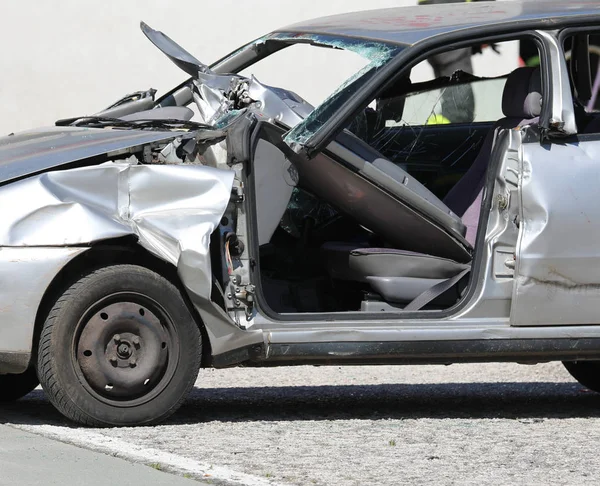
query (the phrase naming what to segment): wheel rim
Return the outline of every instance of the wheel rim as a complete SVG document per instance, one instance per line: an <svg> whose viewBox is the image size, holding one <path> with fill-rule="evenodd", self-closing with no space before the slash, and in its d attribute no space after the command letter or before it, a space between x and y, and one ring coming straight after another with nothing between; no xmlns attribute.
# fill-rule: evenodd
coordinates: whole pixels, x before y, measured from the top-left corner
<svg viewBox="0 0 600 486"><path fill-rule="evenodd" d="M156 301L140 294L128 293L119 293L106 297L89 308L78 324L73 343L73 364L83 386L94 396L102 402L122 407L137 406L150 400L160 394L171 380L176 369L179 356L179 344L175 327L167 313Z"/></svg>

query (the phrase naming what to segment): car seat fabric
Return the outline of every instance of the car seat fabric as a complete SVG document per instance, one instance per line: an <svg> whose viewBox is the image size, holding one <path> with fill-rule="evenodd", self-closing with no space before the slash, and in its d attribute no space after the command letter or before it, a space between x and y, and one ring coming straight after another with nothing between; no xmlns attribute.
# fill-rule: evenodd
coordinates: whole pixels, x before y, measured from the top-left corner
<svg viewBox="0 0 600 486"><path fill-rule="evenodd" d="M515 69L508 77L503 91L502 110L506 118L530 119L540 116L542 104L541 73L540 68L526 67Z"/></svg>
<svg viewBox="0 0 600 486"><path fill-rule="evenodd" d="M330 242L322 246L328 273L332 279L362 282L367 283L388 302L403 303L408 303L429 288L469 268L470 264L461 264L447 259L419 253L388 248L366 248L354 243Z"/></svg>
<svg viewBox="0 0 600 486"><path fill-rule="evenodd" d="M595 115L588 123L583 130L580 131L581 134L589 134L600 133L600 118Z"/></svg>
<svg viewBox="0 0 600 486"><path fill-rule="evenodd" d="M523 126L534 125L538 123L542 105L541 82L540 72L538 68L525 67L515 70L508 76L503 95L502 106L505 117L497 122L486 138L477 157L470 168L444 199L444 203L456 214L462 218L467 230L466 240L474 245L482 200L482 193L485 181L485 177L491 156L496 134L498 129L512 129Z"/></svg>

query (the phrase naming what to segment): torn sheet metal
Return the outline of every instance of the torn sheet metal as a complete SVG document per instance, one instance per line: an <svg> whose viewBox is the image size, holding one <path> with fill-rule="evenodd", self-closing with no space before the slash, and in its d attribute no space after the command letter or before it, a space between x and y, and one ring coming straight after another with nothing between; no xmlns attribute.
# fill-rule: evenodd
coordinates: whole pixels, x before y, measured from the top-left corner
<svg viewBox="0 0 600 486"><path fill-rule="evenodd" d="M516 326L598 324L600 303L600 208L598 204L600 141L582 141L575 143L541 145L537 143L524 144L521 174L521 219L515 271L516 279L511 314L511 324Z"/></svg>
<svg viewBox="0 0 600 486"><path fill-rule="evenodd" d="M249 79L238 77L208 75L200 74L198 79L193 80L194 89L193 97L202 120L217 129L225 129L249 109L253 109L259 112L262 117L275 120L289 127L294 127L313 111L314 107L293 92L263 84L253 76ZM224 79L228 83L223 83Z"/></svg>
<svg viewBox="0 0 600 486"><path fill-rule="evenodd" d="M111 153L126 153L146 144L168 140L186 133L184 132L137 130L124 130L94 129L71 127L48 127L23 132L8 136L0 137L0 183L6 182L37 173L67 165L85 159Z"/></svg>
<svg viewBox="0 0 600 486"><path fill-rule="evenodd" d="M202 63L186 50L165 34L152 28L142 21L139 26L146 37L173 62L185 72L193 76L200 71L207 71L209 67Z"/></svg>
<svg viewBox="0 0 600 486"><path fill-rule="evenodd" d="M107 239L133 235L139 239L139 244L160 258L178 267L190 260L195 268L193 282L183 282L189 290L209 300L212 282L209 249L210 236L223 214L229 201L234 175L231 171L202 166L171 165L167 166L133 165L126 163L106 163L96 166L45 173L0 188L0 246L8 247L65 246L83 245Z"/></svg>
<svg viewBox="0 0 600 486"><path fill-rule="evenodd" d="M201 119L207 124L221 129L246 109L258 109L262 116L276 120L292 128L309 116L315 108L293 92L261 84L255 77L247 78L233 74L217 74L194 58L184 49L162 33L154 31L142 23L142 28L156 46L181 68L192 75L193 99L198 108ZM316 34L291 34L277 32L259 39L243 49L255 49L267 43L291 44L306 43L316 46L347 50L355 53L368 60L369 64L340 86L332 96L345 90L349 86L369 72L385 64L401 49L397 46L365 39L356 39ZM311 134L304 129L304 137L298 137L292 134L295 141L303 141Z"/></svg>
<svg viewBox="0 0 600 486"><path fill-rule="evenodd" d="M540 119L540 126L547 131L549 135L558 138L571 136L578 133L576 118L573 110L574 102L572 94L572 87L569 81L570 77L565 59L562 42L558 40L557 34L541 30L537 33L544 41L545 50L550 63L550 69L546 70L549 77L549 86L551 94L548 98L551 109L543 109Z"/></svg>

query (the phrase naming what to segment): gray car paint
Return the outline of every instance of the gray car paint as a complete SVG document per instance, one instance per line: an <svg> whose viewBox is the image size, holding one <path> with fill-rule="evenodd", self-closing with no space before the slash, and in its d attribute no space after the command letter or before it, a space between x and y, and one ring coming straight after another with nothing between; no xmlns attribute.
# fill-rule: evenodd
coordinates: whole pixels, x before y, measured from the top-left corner
<svg viewBox="0 0 600 486"><path fill-rule="evenodd" d="M293 32L343 36L381 42L401 44L409 46L437 36L463 32L471 29L488 27L492 30L513 30L520 23L543 21L549 26L566 21L585 22L600 15L600 4L593 0L568 2L553 0L513 0L515 1L477 2L426 5L362 11L336 15L304 21L281 28L276 32Z"/></svg>
<svg viewBox="0 0 600 486"><path fill-rule="evenodd" d="M253 162L253 169L255 173L255 181L257 198L256 203L261 212L257 222L258 240L260 245L269 243L286 209L294 188L297 183L296 178L289 175L294 173L292 165L280 150L263 140L259 140Z"/></svg>
<svg viewBox="0 0 600 486"><path fill-rule="evenodd" d="M33 331L40 303L48 286L64 266L78 255L86 251L86 248L75 248L71 247L55 248L40 247L36 248L20 248L0 247L0 254L0 307L2 317L0 321L0 372L20 373L27 368L32 351Z"/></svg>
<svg viewBox="0 0 600 486"><path fill-rule="evenodd" d="M540 126L546 128L551 135L562 137L577 134L577 128L573 106L573 101L568 69L562 49L556 32L550 32L538 31L538 35L547 52L546 58L548 65L545 75L549 77L546 83L549 92L544 100L546 104L550 103L552 107L545 107L542 111L542 115L540 119Z"/></svg>
<svg viewBox="0 0 600 486"><path fill-rule="evenodd" d="M71 127L47 127L18 133L0 138L0 182L6 182L94 157L115 154L130 153L138 149L143 145L172 139L182 134L169 131L113 130L95 129Z"/></svg>

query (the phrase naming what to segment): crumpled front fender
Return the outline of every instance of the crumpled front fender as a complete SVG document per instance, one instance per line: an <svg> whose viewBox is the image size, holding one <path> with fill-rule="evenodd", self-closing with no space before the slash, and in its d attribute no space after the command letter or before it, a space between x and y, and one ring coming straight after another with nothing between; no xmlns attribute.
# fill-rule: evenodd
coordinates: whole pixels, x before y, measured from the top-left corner
<svg viewBox="0 0 600 486"><path fill-rule="evenodd" d="M36 272L36 264L40 272L55 274L65 265L67 258L61 258L59 264L48 266L40 252L46 252L49 260L54 254L53 249L87 246L100 241L126 236L135 236L142 247L163 260L174 265L184 286L201 315L206 312L214 314L210 300L212 285L211 263L209 250L211 234L219 223L229 201L234 178L233 171L198 165L142 165L109 162L101 165L45 173L0 187L0 249L18 249L35 251L36 258L27 263L27 272L19 272L21 266L12 264L11 279L31 278ZM34 321L24 308L38 308L46 286L0 309L0 352L29 352L23 347L24 338L33 336ZM223 311L221 326L225 323L230 333L243 333ZM19 340L12 339L6 333L15 332L15 322L26 329L19 329ZM209 335L228 335L221 329L209 331ZM9 349L12 341L18 349ZM26 323L21 317L28 316Z"/></svg>

